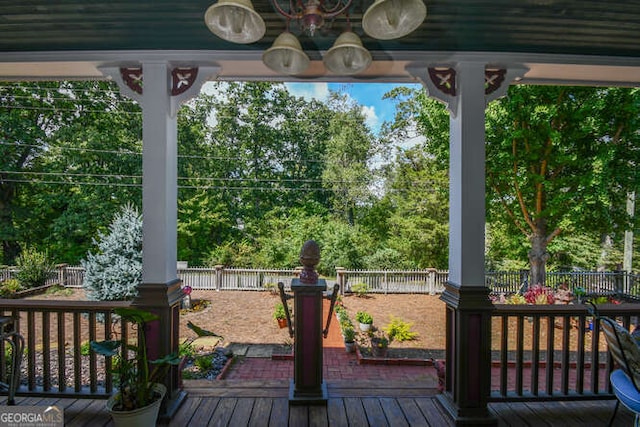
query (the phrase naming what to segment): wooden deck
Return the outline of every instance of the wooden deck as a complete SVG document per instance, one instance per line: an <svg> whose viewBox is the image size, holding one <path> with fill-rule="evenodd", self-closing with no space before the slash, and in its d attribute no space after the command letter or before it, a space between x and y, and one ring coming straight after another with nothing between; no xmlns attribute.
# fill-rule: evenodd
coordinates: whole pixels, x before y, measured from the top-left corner
<svg viewBox="0 0 640 427"><path fill-rule="evenodd" d="M189 382L187 386L188 397L168 426L184 427L215 426L357 426L421 426L442 427L454 425L436 399L434 389L427 389L402 382L356 381L328 383L329 399L327 406L288 406L288 383L281 381L219 381L214 383L206 382ZM587 426L591 427L606 426L615 404L612 400L600 401L576 402L510 403L493 404L489 407L498 420L498 426L549 426ZM87 427L108 426L112 425L103 400L88 400L18 397L17 405L56 405L64 408L65 426ZM633 424L633 417L627 410L621 408L613 426L628 426Z"/></svg>

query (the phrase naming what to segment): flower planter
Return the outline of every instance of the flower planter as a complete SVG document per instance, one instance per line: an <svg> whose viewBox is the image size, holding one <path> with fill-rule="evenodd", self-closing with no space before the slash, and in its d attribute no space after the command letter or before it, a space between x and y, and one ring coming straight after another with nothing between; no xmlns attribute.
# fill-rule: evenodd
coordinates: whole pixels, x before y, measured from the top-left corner
<svg viewBox="0 0 640 427"><path fill-rule="evenodd" d="M119 427L153 426L155 426L158 416L161 403L166 393L166 387L162 384L159 383L154 385L155 392L159 397L151 404L135 410L127 411L116 411L112 409L116 402L115 395L108 399L106 406L108 411L112 417L114 426Z"/></svg>
<svg viewBox="0 0 640 427"><path fill-rule="evenodd" d="M371 352L373 357L382 358L386 357L387 352L388 348L388 341L384 339L375 337L371 339Z"/></svg>
<svg viewBox="0 0 640 427"><path fill-rule="evenodd" d="M286 328L288 325L286 317L285 319L277 319L278 326L282 329L282 328Z"/></svg>
<svg viewBox="0 0 640 427"><path fill-rule="evenodd" d="M371 324L363 323L359 323L359 327L362 332L366 332L370 330L371 326Z"/></svg>
<svg viewBox="0 0 640 427"><path fill-rule="evenodd" d="M372 346L371 348L372 356L378 358L384 358L386 357L388 348L386 347L382 347Z"/></svg>
<svg viewBox="0 0 640 427"><path fill-rule="evenodd" d="M351 353L355 352L355 346L356 346L355 342L345 342L345 349L346 353Z"/></svg>

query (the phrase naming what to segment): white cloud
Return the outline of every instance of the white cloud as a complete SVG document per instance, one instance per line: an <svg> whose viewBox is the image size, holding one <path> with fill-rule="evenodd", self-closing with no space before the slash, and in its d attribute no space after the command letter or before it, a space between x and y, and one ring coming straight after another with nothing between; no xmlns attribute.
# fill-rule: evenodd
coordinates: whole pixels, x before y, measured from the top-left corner
<svg viewBox="0 0 640 427"><path fill-rule="evenodd" d="M328 99L329 92L328 83L285 83L287 90L294 96L298 97L302 97L308 101L314 99L319 101L324 102Z"/></svg>
<svg viewBox="0 0 640 427"><path fill-rule="evenodd" d="M373 130L378 130L380 121L379 117L378 117L374 106L361 106L361 111L365 118L365 121L369 128Z"/></svg>

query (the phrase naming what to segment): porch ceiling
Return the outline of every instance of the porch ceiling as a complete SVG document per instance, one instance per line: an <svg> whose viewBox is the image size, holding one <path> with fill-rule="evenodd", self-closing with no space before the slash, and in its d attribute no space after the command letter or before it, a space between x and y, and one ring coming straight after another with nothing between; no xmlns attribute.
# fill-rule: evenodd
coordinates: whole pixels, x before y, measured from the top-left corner
<svg viewBox="0 0 640 427"><path fill-rule="evenodd" d="M353 80L410 80L404 68L408 62L445 63L457 60L482 57L497 65L521 64L529 68L526 79L537 82L574 81L593 83L636 84L640 81L640 1L634 0L518 0L425 0L428 12L427 19L413 34L398 40L386 41L375 40L363 34L359 19L371 0L355 0L351 15L354 31L362 35L363 44L374 54L374 64L367 72ZM221 77L229 79L279 79L260 62L261 54L285 28L285 21L275 13L268 0L254 0L254 6L267 23L267 34L259 42L248 45L236 45L217 38L205 27L203 13L215 0L170 1L166 0L118 0L104 1L68 0L53 2L49 0L2 1L0 9L0 78L37 78L58 77L89 78L101 76L95 67L109 61L136 60L147 57L161 56L181 62L212 62L222 66ZM337 19L329 28L312 38L300 36L303 47L312 57L312 67L302 78L352 80L326 74L318 52L327 50L345 26L344 19Z"/></svg>

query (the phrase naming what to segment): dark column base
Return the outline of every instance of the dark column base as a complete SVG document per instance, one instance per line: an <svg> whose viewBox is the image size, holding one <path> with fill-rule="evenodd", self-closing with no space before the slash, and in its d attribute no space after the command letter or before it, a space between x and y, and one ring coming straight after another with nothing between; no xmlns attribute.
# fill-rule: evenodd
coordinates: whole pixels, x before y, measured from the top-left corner
<svg viewBox="0 0 640 427"><path fill-rule="evenodd" d="M437 400L453 420L456 426L497 426L498 424L497 419L489 412L487 407L481 408L461 408L453 401L452 396L448 393L444 393L437 396Z"/></svg>
<svg viewBox="0 0 640 427"><path fill-rule="evenodd" d="M138 295L132 305L156 314L160 319L147 325L147 351L149 360L153 360L178 351L179 341L179 315L180 303L184 295L181 289L181 282L178 278L166 283L142 283L138 289ZM164 383L167 388L167 393L160 410L159 421L166 423L177 411L187 395L179 386L179 374L177 366L171 366Z"/></svg>
<svg viewBox="0 0 640 427"><path fill-rule="evenodd" d="M320 390L315 390L312 392L304 392L296 389L295 383L292 379L290 383L289 396L289 401L290 405L326 405L328 400L328 393L326 383L323 381L320 386Z"/></svg>
<svg viewBox="0 0 640 427"><path fill-rule="evenodd" d="M487 404L491 386L491 313L493 306L489 299L489 289L481 286L460 286L449 282L441 298L446 304L446 357L445 392L439 397L439 401L452 417L456 425L497 425L497 420L490 414Z"/></svg>

